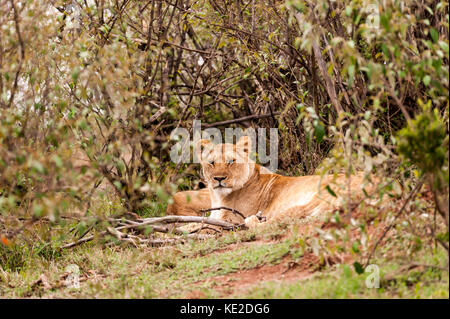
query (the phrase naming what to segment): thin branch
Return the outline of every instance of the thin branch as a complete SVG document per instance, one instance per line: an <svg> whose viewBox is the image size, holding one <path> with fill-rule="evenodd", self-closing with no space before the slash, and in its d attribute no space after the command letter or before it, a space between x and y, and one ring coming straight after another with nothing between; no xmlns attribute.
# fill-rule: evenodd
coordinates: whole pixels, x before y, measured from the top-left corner
<svg viewBox="0 0 450 319"><path fill-rule="evenodd" d="M222 121L213 123L204 124L203 127L207 128L221 126L231 124L238 123L251 120L266 118L281 114L281 112L275 112L271 114L251 115L231 120Z"/></svg>
<svg viewBox="0 0 450 319"><path fill-rule="evenodd" d="M412 199L423 184L423 177L418 183L416 186L410 193L406 199L398 213L395 216L391 224L387 227L383 233L379 238L375 244L369 255L365 264L365 268L370 263L370 259L371 259L376 249L380 243L384 238L389 231L393 228L396 223L397 218L402 214L410 200Z"/></svg>
<svg viewBox="0 0 450 319"><path fill-rule="evenodd" d="M314 40L312 44L314 55L317 61L321 74L325 81L325 84L327 92L330 98L333 105L338 113L338 114L343 113L343 110L337 98L335 85L334 84L327 72L327 69L326 64L321 54L321 51L318 45Z"/></svg>
<svg viewBox="0 0 450 319"><path fill-rule="evenodd" d="M234 214L236 214L240 216L244 219L245 219L245 216L243 214L236 210L235 209L221 206L221 207L212 208L208 209L203 209L199 211L202 213L204 213L216 210L220 210L222 209L231 211Z"/></svg>
<svg viewBox="0 0 450 319"><path fill-rule="evenodd" d="M18 68L16 73L15 76L13 87L11 91L11 95L8 103L7 108L10 108L14 99L15 95L18 85L18 79L22 68L23 62L25 58L25 48L20 29L19 18L16 6L15 5L14 0L10 0L14 12L14 16L15 26L18 38L18 40L20 47L20 56Z"/></svg>

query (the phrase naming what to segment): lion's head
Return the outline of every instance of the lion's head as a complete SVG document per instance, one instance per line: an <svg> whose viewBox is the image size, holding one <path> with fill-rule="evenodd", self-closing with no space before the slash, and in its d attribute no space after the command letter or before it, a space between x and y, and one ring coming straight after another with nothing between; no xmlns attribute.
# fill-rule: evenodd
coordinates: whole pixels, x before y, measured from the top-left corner
<svg viewBox="0 0 450 319"><path fill-rule="evenodd" d="M255 163L250 159L249 155L251 147L251 140L248 136L244 136L235 144L220 144L214 145L211 141L203 139L199 141L200 160L204 176L209 188L214 190L215 193L222 196L225 196L241 188L249 179L254 171Z"/></svg>

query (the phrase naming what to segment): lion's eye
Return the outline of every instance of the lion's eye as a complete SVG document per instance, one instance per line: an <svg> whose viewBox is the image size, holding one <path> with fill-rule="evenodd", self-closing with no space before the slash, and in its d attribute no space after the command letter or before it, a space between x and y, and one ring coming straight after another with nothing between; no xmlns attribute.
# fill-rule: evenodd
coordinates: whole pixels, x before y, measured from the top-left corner
<svg viewBox="0 0 450 319"><path fill-rule="evenodd" d="M235 162L235 160L233 159L229 159L227 162L227 164L231 164Z"/></svg>
<svg viewBox="0 0 450 319"><path fill-rule="evenodd" d="M214 160L210 161L209 162L210 165L214 165L215 161L214 163Z"/></svg>

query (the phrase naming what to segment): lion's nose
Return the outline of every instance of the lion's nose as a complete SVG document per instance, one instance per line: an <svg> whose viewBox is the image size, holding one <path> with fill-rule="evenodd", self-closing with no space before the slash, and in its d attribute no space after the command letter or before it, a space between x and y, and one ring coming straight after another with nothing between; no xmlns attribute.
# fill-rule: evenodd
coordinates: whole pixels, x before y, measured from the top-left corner
<svg viewBox="0 0 450 319"><path fill-rule="evenodd" d="M215 179L214 180L218 181L219 182L220 182L226 179L226 177L221 176L217 176L213 178Z"/></svg>

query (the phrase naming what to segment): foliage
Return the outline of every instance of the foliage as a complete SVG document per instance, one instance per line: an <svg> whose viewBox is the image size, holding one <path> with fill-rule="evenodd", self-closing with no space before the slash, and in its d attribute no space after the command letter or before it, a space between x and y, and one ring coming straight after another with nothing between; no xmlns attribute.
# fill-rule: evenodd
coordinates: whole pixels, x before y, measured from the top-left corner
<svg viewBox="0 0 450 319"><path fill-rule="evenodd" d="M426 213L436 207L447 222L447 230L430 226L448 248L448 161L449 1L383 1L375 4L370 0L315 1L291 0L238 1L212 0L205 1L129 0L82 1L78 0L20 1L0 2L0 233L10 240L15 238L40 220L55 226L72 217L88 228L105 226L108 217L132 213L159 215L177 188L196 188L200 178L195 164L177 164L170 161L170 133L179 126L191 131L196 118L211 127L223 128L219 121L236 120L232 126L279 128L279 172L291 175L344 172L348 175L362 168L369 180L372 173L385 181L371 199L380 200L384 195L405 200L418 181L412 173L416 168L429 177L428 183L436 191L433 207L414 202L405 209L409 215L415 208ZM360 254L366 254L369 249L363 221ZM350 195L345 206L350 212ZM241 119L253 115L252 121Z"/></svg>
<svg viewBox="0 0 450 319"><path fill-rule="evenodd" d="M448 136L445 125L437 109L430 110L431 103L428 103L423 113L418 115L408 126L399 131L399 137L398 152L408 161L412 164L417 166L423 173L434 173L441 170L446 163L448 148Z"/></svg>

